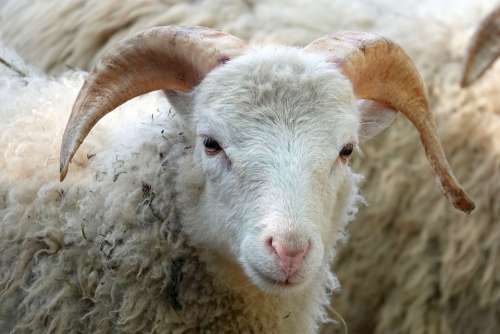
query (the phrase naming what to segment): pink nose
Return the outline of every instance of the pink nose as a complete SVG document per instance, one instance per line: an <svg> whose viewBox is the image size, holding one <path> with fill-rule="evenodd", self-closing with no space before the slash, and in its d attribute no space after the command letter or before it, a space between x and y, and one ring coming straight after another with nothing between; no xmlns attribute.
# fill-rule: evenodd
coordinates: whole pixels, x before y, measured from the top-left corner
<svg viewBox="0 0 500 334"><path fill-rule="evenodd" d="M287 278L291 278L301 267L304 259L310 248L310 240L304 248L297 247L290 247L285 245L277 240L272 239L274 238L269 238L268 243L271 248L279 259L279 264L281 268L287 276Z"/></svg>

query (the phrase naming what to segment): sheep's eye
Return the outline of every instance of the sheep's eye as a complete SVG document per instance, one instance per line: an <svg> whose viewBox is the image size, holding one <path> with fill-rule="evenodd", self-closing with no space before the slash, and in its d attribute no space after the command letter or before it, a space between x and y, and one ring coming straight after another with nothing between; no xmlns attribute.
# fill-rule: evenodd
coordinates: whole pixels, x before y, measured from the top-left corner
<svg viewBox="0 0 500 334"><path fill-rule="evenodd" d="M342 158L346 159L352 154L354 147L355 146L351 143L347 143L349 144L344 145L340 152L339 151L339 156Z"/></svg>
<svg viewBox="0 0 500 334"><path fill-rule="evenodd" d="M203 142L205 149L205 153L208 155L215 155L219 153L222 149L218 143L217 141L210 137L205 137L203 138Z"/></svg>

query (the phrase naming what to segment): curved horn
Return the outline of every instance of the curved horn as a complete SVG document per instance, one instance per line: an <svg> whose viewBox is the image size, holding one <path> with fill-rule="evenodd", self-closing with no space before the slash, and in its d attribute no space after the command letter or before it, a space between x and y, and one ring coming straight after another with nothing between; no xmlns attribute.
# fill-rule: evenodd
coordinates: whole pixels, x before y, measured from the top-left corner
<svg viewBox="0 0 500 334"><path fill-rule="evenodd" d="M482 21L473 36L466 55L465 64L460 85L465 88L480 78L493 64L498 57L500 57L500 6L499 6L485 18Z"/></svg>
<svg viewBox="0 0 500 334"><path fill-rule="evenodd" d="M215 67L240 54L245 47L245 43L237 38L219 31L200 27L192 28L168 27L152 28L120 42L99 61L86 80L75 102L63 136L60 158L60 180L65 178L71 159L93 126L105 115L123 103L137 96L156 90L164 89L168 90L189 91L195 86Z"/></svg>
<svg viewBox="0 0 500 334"><path fill-rule="evenodd" d="M437 135L435 121L429 107L424 83L413 63L403 49L393 42L373 34L353 32L341 32L318 39L307 46L306 51L326 53L330 61L339 65L342 71L352 82L354 92L358 98L374 100L390 105L394 109L400 111L418 130L427 158L440 182L443 192L455 207L465 212L471 212L474 208L474 204L459 185L452 173Z"/></svg>

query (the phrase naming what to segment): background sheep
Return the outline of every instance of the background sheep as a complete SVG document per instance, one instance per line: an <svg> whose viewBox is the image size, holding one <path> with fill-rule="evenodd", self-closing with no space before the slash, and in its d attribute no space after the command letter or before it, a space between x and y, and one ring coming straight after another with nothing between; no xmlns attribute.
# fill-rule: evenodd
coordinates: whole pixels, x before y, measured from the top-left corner
<svg viewBox="0 0 500 334"><path fill-rule="evenodd" d="M253 34L253 40L279 40L302 44L327 30L354 28L380 32L400 42L411 53L428 84L433 109L437 111L443 142L459 178L467 181L465 186L477 201L478 209L470 218L458 216L446 209L446 204L431 184L425 184L424 179L430 176L412 132L404 122L397 121L392 130L363 148L365 158L361 167L367 177L363 191L370 204L349 229L352 240L341 253L336 268L343 286L343 292L334 304L350 325L353 332L396 331L416 333L439 332L470 333L480 326L484 333L494 332L498 325L494 315L497 310L499 289L495 277L499 270L495 260L498 229L494 222L499 220L498 184L491 181L498 177L499 164L498 151L498 67L468 91L460 91L458 85L466 44L477 22L495 5L495 1L455 2L451 8L449 3L416 2L400 4L388 2L373 3L365 2L316 2L316 7L296 1L284 4L255 2L251 10L241 12L237 19L211 21L238 35ZM42 30L39 25L48 20L38 20L25 27L24 43L29 40L34 49L29 52L41 60L49 45L34 48L46 39L32 40ZM11 12L9 24L2 28L15 30L15 15ZM183 17L199 17L196 6ZM214 12L206 11L203 15L216 17L223 9ZM168 8L153 15L167 15ZM383 186L385 198L377 196ZM414 178L403 177L404 170ZM478 162L473 169L469 161ZM58 36L51 43L57 46ZM401 133L408 134L402 140ZM213 1L202 4L217 4Z"/></svg>
<svg viewBox="0 0 500 334"><path fill-rule="evenodd" d="M270 1L248 0L205 0L195 1L173 0L156 0L146 1L134 0L114 1L82 0L64 3L22 0L5 0L0 7L0 38L19 53L28 62L52 73L56 73L72 68L88 69L110 44L147 28L162 25L206 26L219 29L254 43L269 42L304 46L311 41L333 31L354 30L375 32L395 40L407 50L426 75L441 64L450 63L449 37L472 27L477 20L491 9L495 2L491 0L479 0L472 3L467 0L456 0L451 7L447 1L413 0L402 2L391 0L370 1L366 0L317 0L312 4L306 0L276 0ZM426 41L427 48L421 46L422 40ZM453 49L457 51L459 46L454 44Z"/></svg>

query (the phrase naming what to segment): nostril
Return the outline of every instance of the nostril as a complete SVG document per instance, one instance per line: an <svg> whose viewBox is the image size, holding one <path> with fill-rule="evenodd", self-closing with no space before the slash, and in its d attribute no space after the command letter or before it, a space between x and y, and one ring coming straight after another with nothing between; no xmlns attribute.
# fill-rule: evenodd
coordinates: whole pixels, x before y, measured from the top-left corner
<svg viewBox="0 0 500 334"><path fill-rule="evenodd" d="M304 245L302 246L290 246L270 237L266 239L266 243L269 248L276 256L278 260L279 265L284 273L290 278L297 273L302 266L305 258L308 252L310 251L312 244L310 240Z"/></svg>
<svg viewBox="0 0 500 334"><path fill-rule="evenodd" d="M266 244L270 251L274 253L278 253L277 252L273 245L273 239L272 237L268 237L266 240Z"/></svg>

